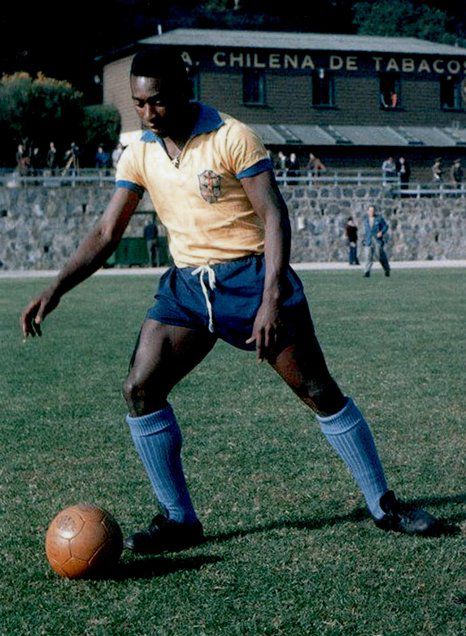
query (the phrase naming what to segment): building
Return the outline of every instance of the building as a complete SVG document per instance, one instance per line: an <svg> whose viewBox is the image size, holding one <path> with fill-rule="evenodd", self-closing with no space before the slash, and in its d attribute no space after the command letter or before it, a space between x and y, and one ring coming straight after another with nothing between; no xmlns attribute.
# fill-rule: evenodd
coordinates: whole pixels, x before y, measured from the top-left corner
<svg viewBox="0 0 466 636"><path fill-rule="evenodd" d="M173 48L180 52L190 69L196 98L241 119L253 127L272 151L297 152L303 159L310 150L321 157L330 167L378 167L387 156L405 156L418 171L417 178L430 179L430 167L437 155L443 157L448 165L454 158L466 156L466 49L417 39L369 36L198 29L177 29L138 42L124 50L116 51L102 58L104 102L114 104L122 115L122 140L125 144L139 129L139 122L132 105L128 82L129 69L133 53L146 45L157 44Z"/></svg>

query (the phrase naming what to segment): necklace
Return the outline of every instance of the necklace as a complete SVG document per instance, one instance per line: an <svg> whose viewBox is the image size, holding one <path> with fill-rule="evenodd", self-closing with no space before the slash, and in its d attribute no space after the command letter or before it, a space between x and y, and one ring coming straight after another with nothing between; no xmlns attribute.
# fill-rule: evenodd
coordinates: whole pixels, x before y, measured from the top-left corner
<svg viewBox="0 0 466 636"><path fill-rule="evenodd" d="M176 168L178 168L180 163L180 157L181 153L180 151L177 155L171 158L172 165Z"/></svg>

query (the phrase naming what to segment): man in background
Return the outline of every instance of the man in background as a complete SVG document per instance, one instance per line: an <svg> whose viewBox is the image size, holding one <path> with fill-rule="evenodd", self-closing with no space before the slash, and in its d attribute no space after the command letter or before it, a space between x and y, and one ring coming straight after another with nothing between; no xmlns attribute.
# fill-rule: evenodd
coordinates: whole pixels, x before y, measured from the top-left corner
<svg viewBox="0 0 466 636"><path fill-rule="evenodd" d="M374 205L370 205L368 209L367 214L364 219L364 239L363 243L365 247L365 258L364 277L369 278L374 259L374 256L380 263L384 271L386 277L390 277L390 267L388 259L384 249L384 239L388 230L388 226L384 218L377 213Z"/></svg>

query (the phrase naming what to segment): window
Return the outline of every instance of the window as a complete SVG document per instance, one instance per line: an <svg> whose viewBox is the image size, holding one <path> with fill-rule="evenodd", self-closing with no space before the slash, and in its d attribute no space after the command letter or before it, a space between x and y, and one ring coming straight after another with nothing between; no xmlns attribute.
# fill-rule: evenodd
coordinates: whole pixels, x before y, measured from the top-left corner
<svg viewBox="0 0 466 636"><path fill-rule="evenodd" d="M199 101L201 97L200 84L200 73L198 68L191 67L189 70L189 77L191 81L192 87L193 97L192 97L194 101Z"/></svg>
<svg viewBox="0 0 466 636"><path fill-rule="evenodd" d="M312 80L312 104L316 107L333 107L335 103L334 94L334 86L333 75L323 68L319 68L313 73Z"/></svg>
<svg viewBox="0 0 466 636"><path fill-rule="evenodd" d="M388 73L380 75L379 93L380 99L380 108L387 110L395 110L401 107L401 83L399 74L395 73Z"/></svg>
<svg viewBox="0 0 466 636"><path fill-rule="evenodd" d="M451 75L440 78L440 105L443 110L461 110L462 106L461 93L461 81L456 77Z"/></svg>
<svg viewBox="0 0 466 636"><path fill-rule="evenodd" d="M265 78L265 74L263 71L254 69L245 69L243 72L243 103L247 105L258 105L262 106L266 104Z"/></svg>

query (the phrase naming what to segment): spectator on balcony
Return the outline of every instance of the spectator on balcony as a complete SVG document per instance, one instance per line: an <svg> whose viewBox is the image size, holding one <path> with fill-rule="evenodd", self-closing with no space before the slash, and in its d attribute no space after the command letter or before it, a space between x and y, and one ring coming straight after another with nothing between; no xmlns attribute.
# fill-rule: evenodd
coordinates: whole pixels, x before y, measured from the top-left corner
<svg viewBox="0 0 466 636"><path fill-rule="evenodd" d="M434 183L441 183L443 180L443 163L441 158L437 158L432 166L432 175Z"/></svg>
<svg viewBox="0 0 466 636"><path fill-rule="evenodd" d="M17 171L20 177L24 177L28 175L29 168L30 164L30 159L29 154L23 144L19 144L17 147L16 157Z"/></svg>
<svg viewBox="0 0 466 636"><path fill-rule="evenodd" d="M286 164L287 168L287 173L289 177L294 177L299 176L300 165L299 160L296 153L291 153L288 159ZM295 185L299 182L295 180L287 182L291 185Z"/></svg>
<svg viewBox="0 0 466 636"><path fill-rule="evenodd" d="M70 147L65 153L65 165L62 173L64 177L67 174L74 176L78 175L79 169L79 159L80 151L79 147L75 142L71 142Z"/></svg>
<svg viewBox="0 0 466 636"><path fill-rule="evenodd" d="M275 162L275 166L274 166L277 172L277 176L282 176L286 174L288 158L287 157L283 151L279 151Z"/></svg>
<svg viewBox="0 0 466 636"><path fill-rule="evenodd" d="M320 159L311 152L309 154L309 158L308 162L306 166L306 170L308 171L311 178L311 182L319 177L320 173L326 170L326 167Z"/></svg>
<svg viewBox="0 0 466 636"><path fill-rule="evenodd" d="M43 168L43 162L39 147L38 146L34 146L31 153L30 159L29 174L35 176L41 175Z"/></svg>
<svg viewBox="0 0 466 636"><path fill-rule="evenodd" d="M46 167L50 172L51 176L55 176L58 167L57 150L53 141L49 142L49 149L47 153L46 162Z"/></svg>
<svg viewBox="0 0 466 636"><path fill-rule="evenodd" d="M397 172L398 176L400 180L401 188L407 188L409 183L411 173L411 169L409 164L404 157L400 157L398 161Z"/></svg>
<svg viewBox="0 0 466 636"><path fill-rule="evenodd" d="M382 170L383 184L386 185L390 183L397 175L397 170L395 162L393 157L389 157L382 163L381 170Z"/></svg>
<svg viewBox="0 0 466 636"><path fill-rule="evenodd" d="M461 159L456 159L453 163L450 170L450 175L452 183L458 188L461 188L464 176L464 172L461 163Z"/></svg>
<svg viewBox="0 0 466 636"><path fill-rule="evenodd" d="M95 167L98 169L100 177L105 176L109 176L109 170L111 158L109 152L105 151L103 146L101 144L97 150L95 158Z"/></svg>

